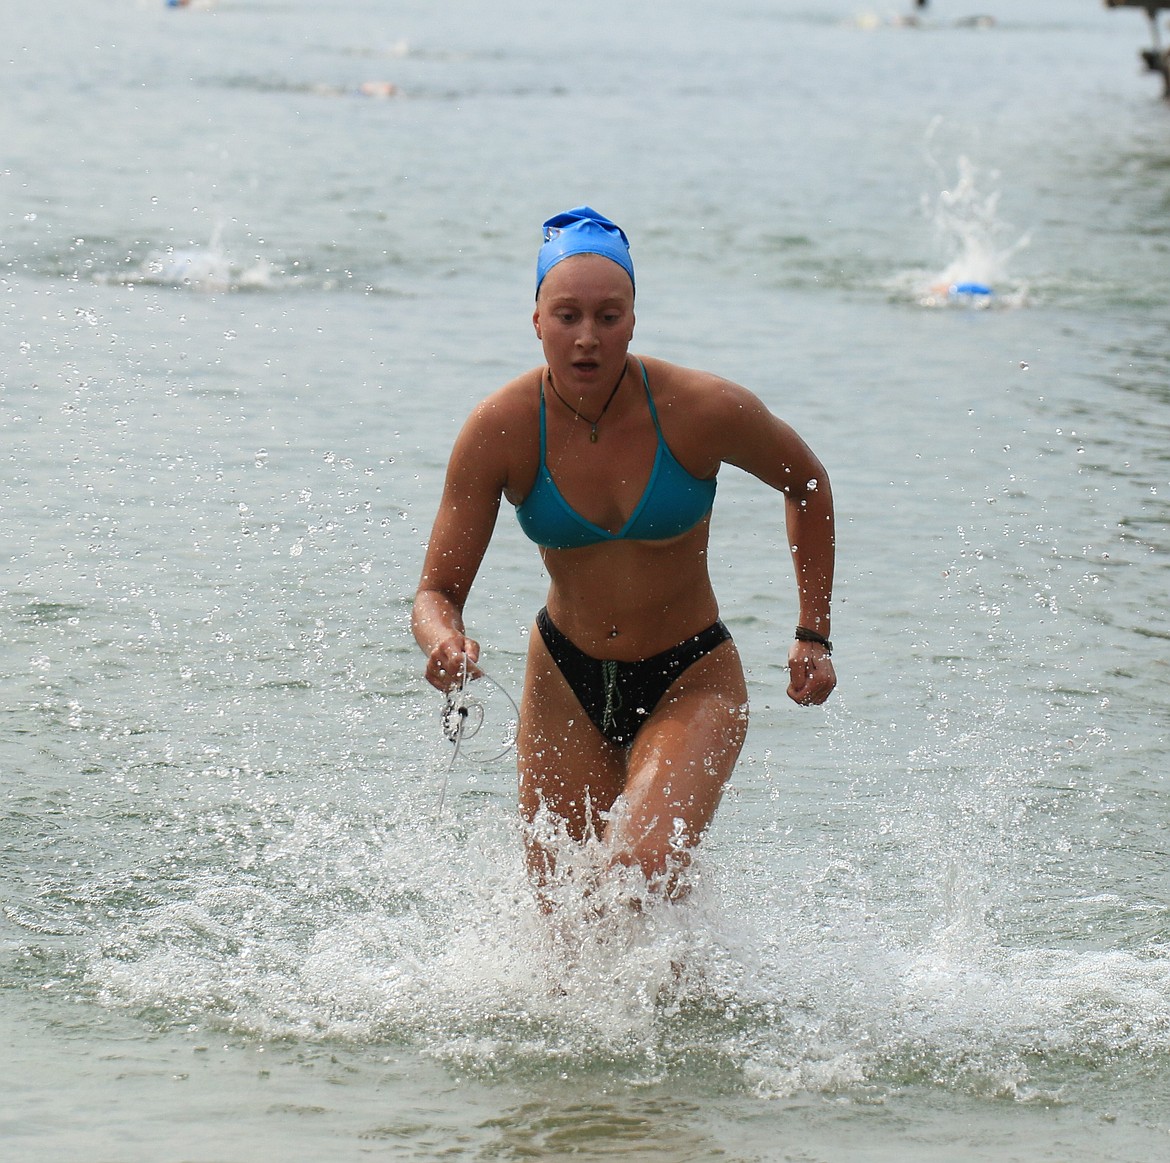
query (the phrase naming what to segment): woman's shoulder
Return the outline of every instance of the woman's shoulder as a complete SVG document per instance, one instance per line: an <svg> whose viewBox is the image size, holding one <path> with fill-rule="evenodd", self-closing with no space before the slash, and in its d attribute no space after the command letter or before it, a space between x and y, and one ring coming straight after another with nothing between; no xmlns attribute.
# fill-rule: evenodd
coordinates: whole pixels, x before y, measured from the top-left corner
<svg viewBox="0 0 1170 1163"><path fill-rule="evenodd" d="M539 391L543 368L534 368L523 373L479 401L472 410L468 419L468 427L475 428L486 426L510 435L535 421L539 412Z"/></svg>
<svg viewBox="0 0 1170 1163"><path fill-rule="evenodd" d="M503 491L511 498L526 491L535 475L539 453L538 424L541 368L525 372L482 399L473 407L461 430L451 454L449 473L454 479L482 481L493 492Z"/></svg>
<svg viewBox="0 0 1170 1163"><path fill-rule="evenodd" d="M756 394L739 384L713 373L684 367L659 360L645 359L645 364L653 398L660 417L664 434L673 452L694 475L705 477L712 475L721 463L752 463L755 448L767 444L773 456L781 445L788 447L788 430Z"/></svg>
<svg viewBox="0 0 1170 1163"><path fill-rule="evenodd" d="M705 421L714 420L727 409L739 409L757 398L747 389L726 378L709 371L687 367L656 358L642 356L638 359L646 369L647 378L657 407L668 410L675 409L685 410L688 415Z"/></svg>

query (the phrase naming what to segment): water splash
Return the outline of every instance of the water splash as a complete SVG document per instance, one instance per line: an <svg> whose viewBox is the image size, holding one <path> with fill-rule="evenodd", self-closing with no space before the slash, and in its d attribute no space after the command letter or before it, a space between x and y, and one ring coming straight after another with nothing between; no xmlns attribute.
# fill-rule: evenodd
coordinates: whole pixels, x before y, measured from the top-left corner
<svg viewBox="0 0 1170 1163"><path fill-rule="evenodd" d="M1027 286L1009 273L1011 259L1030 242L1028 233L1016 237L1011 226L999 217L1000 191L981 188L982 176L970 158L959 156L955 178L934 196L923 196L923 211L932 228L934 249L941 257L941 267L909 272L894 281L894 289L924 307L1020 307L1027 301Z"/></svg>
<svg viewBox="0 0 1170 1163"><path fill-rule="evenodd" d="M784 857L770 853L758 884L725 868L727 853L701 853L687 900L668 904L646 894L635 873L599 878L604 856L595 843L562 848L547 915L527 881L513 805L464 794L443 826L433 827L421 798L376 813L257 805L232 818L175 823L175 848L194 851L214 837L219 867L203 866L167 900L127 912L99 936L82 969L90 997L163 1028L354 1046L397 1044L474 1077L531 1077L600 1071L647 1083L694 1076L697 1062L716 1087L778 1098L808 1091L871 1099L911 1083L1019 1100L1058 1095L1062 1062L1112 1061L1120 1051L1142 1057L1170 1052L1170 958L1160 951L1056 948L1006 938L995 910L1025 872L1014 823L1018 812L1010 778L973 776L951 813L906 811L894 832ZM935 753L910 756L917 766L948 763L949 735ZM966 736L964 754L988 743Z"/></svg>
<svg viewBox="0 0 1170 1163"><path fill-rule="evenodd" d="M239 290L264 289L273 286L274 274L271 265L259 257L250 265L239 264L224 249L221 239L222 231L217 226L207 247L190 246L185 248L171 247L149 252L132 271L113 274L100 272L94 281L130 285L138 284L175 287L203 293L220 293Z"/></svg>

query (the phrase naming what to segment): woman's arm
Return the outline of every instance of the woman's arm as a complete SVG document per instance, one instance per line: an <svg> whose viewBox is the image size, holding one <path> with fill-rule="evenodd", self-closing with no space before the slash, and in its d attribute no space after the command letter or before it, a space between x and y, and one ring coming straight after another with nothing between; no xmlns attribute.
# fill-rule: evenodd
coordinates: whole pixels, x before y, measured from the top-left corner
<svg viewBox="0 0 1170 1163"><path fill-rule="evenodd" d="M809 452L820 472L785 490L786 526L799 596L799 625L827 639L830 635L831 619L830 611L835 561L835 523L831 489L823 465ZM828 646L812 641L795 640L789 650L789 697L804 705L823 703L837 684ZM816 467L808 465L809 472L817 472Z"/></svg>
<svg viewBox="0 0 1170 1163"><path fill-rule="evenodd" d="M784 494L786 532L795 572L799 606L798 624L828 640L830 635L831 605L835 560L835 527L832 491L825 466L791 427L772 414L755 395L735 385L723 383L720 387L718 428L722 436L721 459L748 472ZM789 697L802 704L823 704L837 683L828 648L817 642L795 641L789 651Z"/></svg>
<svg viewBox="0 0 1170 1163"><path fill-rule="evenodd" d="M466 635L463 617L465 603L493 533L507 477L506 442L501 439L497 420L493 440L488 439L486 419L491 410L486 402L472 414L457 439L449 461L441 500L430 537L412 612L412 628L417 643L427 657L426 678L436 688L446 691L459 683L465 658L473 675L479 672L474 666L479 654L479 644Z"/></svg>

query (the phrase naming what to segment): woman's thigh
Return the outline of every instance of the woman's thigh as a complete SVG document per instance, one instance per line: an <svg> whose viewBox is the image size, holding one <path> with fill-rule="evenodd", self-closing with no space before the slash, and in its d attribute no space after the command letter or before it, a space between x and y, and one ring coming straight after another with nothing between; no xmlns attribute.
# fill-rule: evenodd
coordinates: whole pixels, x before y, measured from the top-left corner
<svg viewBox="0 0 1170 1163"><path fill-rule="evenodd" d="M519 801L522 815L530 823L543 808L564 822L571 838L582 841L593 829L600 831L599 813L608 812L625 783L625 751L604 739L587 716L547 651L538 632L533 632L529 650L521 708L518 743Z"/></svg>
<svg viewBox="0 0 1170 1163"><path fill-rule="evenodd" d="M638 864L652 883L666 876L669 882L688 861L690 853L711 822L742 747L747 727L747 692L739 657L733 642L726 642L686 670L668 691L639 732L629 752L623 794L604 835L618 861Z"/></svg>

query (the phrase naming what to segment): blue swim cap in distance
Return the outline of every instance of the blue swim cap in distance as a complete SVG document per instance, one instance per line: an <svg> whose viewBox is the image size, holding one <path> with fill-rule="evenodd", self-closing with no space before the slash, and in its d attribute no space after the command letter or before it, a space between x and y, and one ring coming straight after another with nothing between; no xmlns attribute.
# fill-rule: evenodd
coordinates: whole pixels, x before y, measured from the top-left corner
<svg viewBox="0 0 1170 1163"><path fill-rule="evenodd" d="M963 282L949 285L948 293L955 296L990 296L994 294L993 288L985 284L974 282Z"/></svg>
<svg viewBox="0 0 1170 1163"><path fill-rule="evenodd" d="M629 252L628 238L620 227L588 206L581 206L554 216L543 224L544 242L538 254L536 284L537 293L547 272L560 261L577 254L597 254L612 260L624 269L634 284L634 271Z"/></svg>

